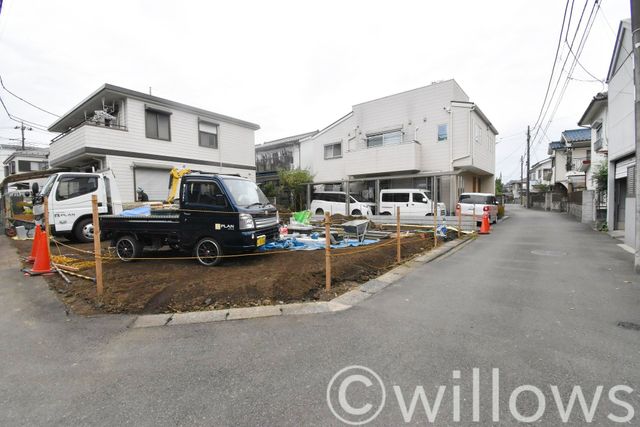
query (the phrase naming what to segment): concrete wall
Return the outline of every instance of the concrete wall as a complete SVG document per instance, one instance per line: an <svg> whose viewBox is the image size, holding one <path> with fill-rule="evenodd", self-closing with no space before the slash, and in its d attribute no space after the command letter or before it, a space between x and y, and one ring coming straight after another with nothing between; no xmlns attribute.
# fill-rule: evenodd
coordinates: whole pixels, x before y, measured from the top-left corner
<svg viewBox="0 0 640 427"><path fill-rule="evenodd" d="M625 244L626 244L633 248L636 248L635 229L635 200L637 199L628 197L626 198L625 213L625 221L624 240Z"/></svg>

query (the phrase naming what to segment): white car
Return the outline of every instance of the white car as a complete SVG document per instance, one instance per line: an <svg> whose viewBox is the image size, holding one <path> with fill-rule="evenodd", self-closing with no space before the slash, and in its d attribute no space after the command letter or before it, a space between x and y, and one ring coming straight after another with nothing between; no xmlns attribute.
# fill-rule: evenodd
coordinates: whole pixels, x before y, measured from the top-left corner
<svg viewBox="0 0 640 427"><path fill-rule="evenodd" d="M456 208L460 213L462 215L470 216L474 215L474 208L477 222L480 222L484 213L487 212L489 216L489 221L493 224L497 223L498 215L498 202L494 194L488 193L462 193L459 198Z"/></svg>
<svg viewBox="0 0 640 427"><path fill-rule="evenodd" d="M331 215L338 214L347 215L346 204L347 196L345 192L335 191L323 191L321 192L315 192L310 208L311 212L316 215L324 215L325 212L329 212ZM371 216L374 204L359 200L357 195L350 195L349 215L356 216Z"/></svg>
<svg viewBox="0 0 640 427"><path fill-rule="evenodd" d="M424 216L433 215L433 203L424 190L416 189L389 189L380 191L380 215L391 215L395 216L397 207L401 208L401 215L415 215ZM446 215L446 205L442 202L437 203L438 215L441 216Z"/></svg>

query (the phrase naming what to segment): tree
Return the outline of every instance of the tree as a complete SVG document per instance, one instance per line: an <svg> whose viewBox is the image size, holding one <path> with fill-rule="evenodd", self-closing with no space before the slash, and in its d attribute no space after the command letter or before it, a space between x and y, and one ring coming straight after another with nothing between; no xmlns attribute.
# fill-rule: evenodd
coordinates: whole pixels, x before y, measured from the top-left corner
<svg viewBox="0 0 640 427"><path fill-rule="evenodd" d="M604 192L607 190L608 182L608 168L606 162L601 162L598 167L593 174L592 179L595 184L598 191Z"/></svg>
<svg viewBox="0 0 640 427"><path fill-rule="evenodd" d="M282 170L278 171L279 178L281 185L281 189L288 192L291 196L292 208L294 210L301 210L304 205L304 199L306 195L306 184L313 182L313 176L307 169L294 169L292 170Z"/></svg>

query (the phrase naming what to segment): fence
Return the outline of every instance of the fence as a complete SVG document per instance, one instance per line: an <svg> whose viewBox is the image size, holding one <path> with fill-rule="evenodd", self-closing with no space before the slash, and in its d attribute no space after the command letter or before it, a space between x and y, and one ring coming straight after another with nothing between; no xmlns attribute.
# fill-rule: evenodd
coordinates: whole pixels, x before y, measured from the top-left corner
<svg viewBox="0 0 640 427"><path fill-rule="evenodd" d="M429 216L403 215L398 207L397 215L376 216L371 219L377 227L390 230L388 240L366 246L356 247L349 250L337 250L333 248L331 241L334 228L344 222L345 218L338 216L332 218L327 214L323 217L314 217L321 220L315 229L324 229L325 237L325 266L326 290L331 288L331 261L333 257L350 255L373 250L392 245L396 247L396 263L402 262L402 241L408 230L414 231L423 236L430 234L434 234L433 247L440 245L438 237L450 237L452 232L457 234L458 238L465 234L474 234L477 228L477 223L482 217L468 216ZM100 224L97 207L97 199L94 195L92 199L94 235L93 251L81 249L50 238L48 219L48 204L45 197L45 220L43 238L56 245L59 256L55 262L51 261L52 257L48 248L44 256L48 257L49 268L58 273L69 283L66 274L90 280L96 284L96 296L100 300L104 294L103 275L103 261L120 259L109 252L105 253L100 243ZM61 250L72 251L85 259L80 260L95 266L95 278L78 273L79 269L74 270L73 266L65 265L59 260L65 258ZM282 253L291 253L291 250L274 250L270 251L223 255L218 252L211 256L218 258L231 258L249 256L267 256ZM201 256L142 257L139 253L137 257L127 257L128 261L196 259L202 263Z"/></svg>

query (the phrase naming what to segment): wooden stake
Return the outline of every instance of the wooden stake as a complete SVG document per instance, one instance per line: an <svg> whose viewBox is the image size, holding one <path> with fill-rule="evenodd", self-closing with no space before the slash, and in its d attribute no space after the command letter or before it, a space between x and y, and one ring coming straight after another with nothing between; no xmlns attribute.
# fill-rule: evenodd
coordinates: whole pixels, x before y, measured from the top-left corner
<svg viewBox="0 0 640 427"><path fill-rule="evenodd" d="M49 212L48 201L48 197L44 196L43 202L44 216L44 231L46 232L47 238L50 236Z"/></svg>
<svg viewBox="0 0 640 427"><path fill-rule="evenodd" d="M476 206L474 203L473 208L473 217L472 232L474 232L474 234L477 230L476 213Z"/></svg>
<svg viewBox="0 0 640 427"><path fill-rule="evenodd" d="M96 280L96 290L98 297L102 297L103 293L102 261L101 256L100 228L99 223L98 205L97 195L93 194L92 197L92 205L94 245Z"/></svg>
<svg viewBox="0 0 640 427"><path fill-rule="evenodd" d="M396 233L397 239L396 237L397 243L397 263L401 263L401 240L400 242L401 234L401 227L400 206L396 206Z"/></svg>
<svg viewBox="0 0 640 427"><path fill-rule="evenodd" d="M437 208L437 204L435 200L435 198L432 203L433 204L433 208L434 228L434 248L438 246L437 229L437 212L438 214Z"/></svg>
<svg viewBox="0 0 640 427"><path fill-rule="evenodd" d="M462 238L461 237L462 219L461 210L462 209L456 209L458 218L458 238Z"/></svg>
<svg viewBox="0 0 640 427"><path fill-rule="evenodd" d="M330 218L329 212L325 212L324 220L325 226L325 288L328 292L331 288L331 257L330 253L331 249Z"/></svg>

